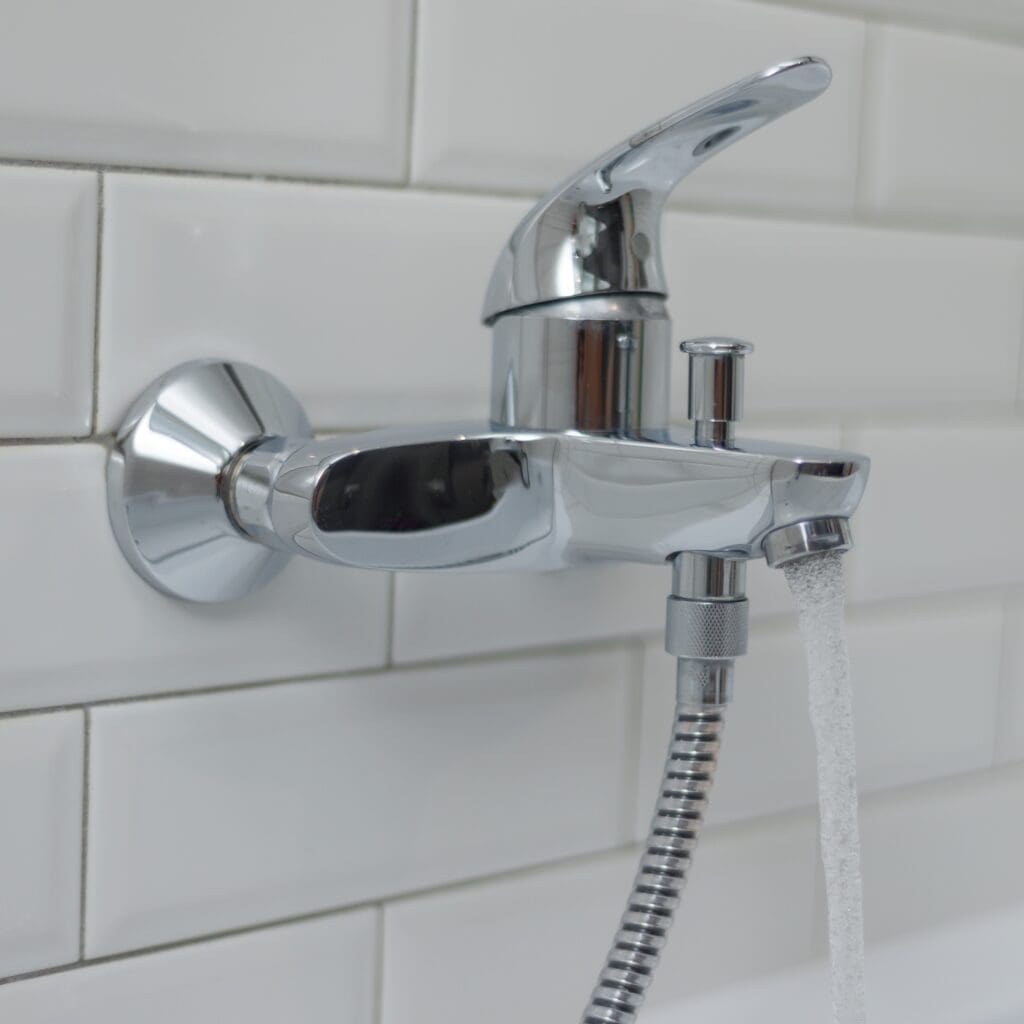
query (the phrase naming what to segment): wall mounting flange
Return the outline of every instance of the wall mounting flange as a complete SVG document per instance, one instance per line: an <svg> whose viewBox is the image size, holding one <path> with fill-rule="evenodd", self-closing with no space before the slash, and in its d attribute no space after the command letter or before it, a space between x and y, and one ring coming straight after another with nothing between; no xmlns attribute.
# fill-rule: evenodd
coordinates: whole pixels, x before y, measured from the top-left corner
<svg viewBox="0 0 1024 1024"><path fill-rule="evenodd" d="M154 382L132 406L116 436L108 467L108 507L113 530L124 554L142 577L166 594L195 601L220 601L243 596L272 579L290 557L247 538L232 522L222 496L233 459L258 441L269 436L308 437L313 434L304 410L294 395L270 374L246 364L204 359L177 367Z"/></svg>

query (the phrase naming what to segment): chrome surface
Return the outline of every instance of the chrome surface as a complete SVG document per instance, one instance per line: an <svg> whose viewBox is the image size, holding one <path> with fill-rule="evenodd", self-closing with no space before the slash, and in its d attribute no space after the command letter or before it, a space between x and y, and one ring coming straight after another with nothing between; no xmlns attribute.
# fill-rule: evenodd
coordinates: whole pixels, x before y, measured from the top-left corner
<svg viewBox="0 0 1024 1024"><path fill-rule="evenodd" d="M308 436L311 432L304 412L294 396L273 377L251 366L202 360L184 365L159 378L133 405L115 439L108 465L108 509L113 531L127 559L144 579L167 594L195 601L219 601L239 597L264 584L282 569L288 558L282 552L256 544L242 534L231 519L225 499L225 485L233 460L248 447L269 435Z"/></svg>
<svg viewBox="0 0 1024 1024"><path fill-rule="evenodd" d="M739 556L725 556L694 552L688 552L673 558L672 595L700 600L726 600L744 596L746 581L746 558Z"/></svg>
<svg viewBox="0 0 1024 1024"><path fill-rule="evenodd" d="M647 436L667 425L671 326L663 303L668 291L661 256L661 219L666 199L679 181L713 154L822 93L832 77L826 62L807 56L779 64L731 86L665 118L593 160L543 198L518 225L496 262L484 303L483 320L492 327L491 420L498 425L553 431L576 430ZM738 403L730 416L703 415L703 396L695 414L695 438L706 447L732 443L732 425L739 417L743 362L710 357L700 365L737 378L728 393Z"/></svg>
<svg viewBox="0 0 1024 1024"><path fill-rule="evenodd" d="M597 311L587 311L585 302L572 300L513 317L503 317L494 324L492 339L491 417L494 424L540 430L577 430L621 434L639 434L665 428L669 421L669 366L672 348L671 325L662 300L646 296L621 296L610 299Z"/></svg>
<svg viewBox="0 0 1024 1024"><path fill-rule="evenodd" d="M772 567L780 567L797 559L830 551L844 552L853 547L851 527L847 518L832 516L826 516L810 520L797 522L771 532L764 538L763 549L767 562Z"/></svg>
<svg viewBox="0 0 1024 1024"><path fill-rule="evenodd" d="M688 416L694 426L694 444L705 447L728 447L734 444L736 422L742 420L745 356L753 352L753 345L747 342L729 338L707 337L682 342L680 349L689 359Z"/></svg>
<svg viewBox="0 0 1024 1024"><path fill-rule="evenodd" d="M747 652L748 601L744 598L725 600L700 600L670 596L667 600L665 640L666 651L678 657L708 661L733 660Z"/></svg>
<svg viewBox="0 0 1024 1024"><path fill-rule="evenodd" d="M313 440L300 409L285 388L252 367L222 363L190 364L162 379L140 399L118 436L109 469L111 518L121 546L140 573L166 592L202 601L237 596L267 580L291 553L345 565L385 569L552 569L598 561L663 562L682 550L727 556L725 572L737 577L736 558L758 557L767 538L782 527L797 527L770 540L770 559L792 557L791 545L824 545L822 528L806 521L847 519L859 504L869 464L860 454L741 441L729 449L692 445L686 431L670 429L653 438L506 429L483 423L395 429Z"/></svg>
<svg viewBox="0 0 1024 1024"><path fill-rule="evenodd" d="M567 298L625 293L669 294L660 252L660 223L665 200L680 181L710 157L764 125L816 98L832 79L828 64L814 57L804 57L784 62L736 83L658 121L591 161L543 197L518 225L496 263L483 304L483 319L487 324L512 311Z"/></svg>
<svg viewBox="0 0 1024 1024"><path fill-rule="evenodd" d="M861 498L868 462L856 454L749 443L730 449L708 449L690 444L684 431L667 431L658 439L504 430L485 424L453 424L427 428L394 429L320 440L271 438L239 456L226 496L235 521L250 537L278 550L352 566L387 569L553 569L599 561L663 562L681 550L759 557L764 539L772 530L824 514L850 516Z"/></svg>

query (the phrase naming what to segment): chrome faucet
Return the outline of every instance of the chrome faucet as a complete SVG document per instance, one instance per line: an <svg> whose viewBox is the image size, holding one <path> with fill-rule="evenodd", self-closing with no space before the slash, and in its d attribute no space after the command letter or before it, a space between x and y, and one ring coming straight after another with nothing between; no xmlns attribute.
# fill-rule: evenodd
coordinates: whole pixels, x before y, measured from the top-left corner
<svg viewBox="0 0 1024 1024"><path fill-rule="evenodd" d="M108 467L109 512L121 549L141 576L167 594L202 602L238 598L271 579L294 553L348 566L394 570L547 570L600 561L671 563L673 574L666 619L666 649L678 657L676 718L652 828L619 932L582 1019L583 1024L631 1024L645 994L682 890L710 791L725 706L731 697L734 659L747 650L746 560L763 556L773 565L850 547L849 521L865 489L869 460L853 453L736 440L749 343L726 338L691 339L681 346L689 361L689 431L669 425L671 337L659 235L664 202L681 178L726 146L822 93L831 73L820 59L803 58L775 66L669 116L597 158L539 202L518 225L498 259L484 301L483 320L494 330L490 421L392 429L315 440L301 405L278 380L255 367L213 360L186 364L161 377L136 401L115 438Z"/></svg>
<svg viewBox="0 0 1024 1024"><path fill-rule="evenodd" d="M109 466L110 514L121 547L141 576L169 594L206 602L241 596L273 576L292 553L346 565L393 570L554 569L595 561L663 562L684 550L748 559L765 553L773 564L806 548L848 545L848 519L860 501L868 460L846 453L733 440L733 425L741 416L743 365L750 346L722 339L689 340L691 433L669 426L671 334L659 237L663 203L680 179L714 153L821 93L831 77L826 63L807 57L783 64L728 88L649 127L593 161L539 202L521 222L498 258L484 302L483 320L494 329L490 421L383 430L316 440L299 404L279 382L253 367L214 361L187 364L162 377L136 402L116 438Z"/></svg>

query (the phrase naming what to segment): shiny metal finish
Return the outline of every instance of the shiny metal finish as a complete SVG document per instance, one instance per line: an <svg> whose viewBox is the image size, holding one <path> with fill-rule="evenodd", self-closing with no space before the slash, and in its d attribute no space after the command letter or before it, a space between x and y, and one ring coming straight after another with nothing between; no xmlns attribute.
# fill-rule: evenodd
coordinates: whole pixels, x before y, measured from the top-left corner
<svg viewBox="0 0 1024 1024"><path fill-rule="evenodd" d="M851 527L847 518L829 516L796 523L769 533L763 543L764 553L769 566L780 567L797 559L829 551L844 552L853 547Z"/></svg>
<svg viewBox="0 0 1024 1024"><path fill-rule="evenodd" d="M667 296L667 280L661 264L660 223L665 200L680 181L709 158L764 125L816 98L832 79L828 64L814 57L804 57L782 63L732 85L658 121L591 161L546 195L517 226L495 266L482 309L485 323L522 308L574 297L632 293Z"/></svg>
<svg viewBox="0 0 1024 1024"><path fill-rule="evenodd" d="M689 358L688 416L694 425L694 444L705 447L728 447L733 445L735 437L735 424L742 419L745 357L753 351L753 345L747 342L729 338L708 337L689 340L682 343L680 348Z"/></svg>
<svg viewBox="0 0 1024 1024"><path fill-rule="evenodd" d="M862 497L868 461L856 454L744 442L731 449L697 447L680 431L666 431L653 438L503 429L484 423L386 430L313 441L295 399L271 378L250 367L220 363L189 364L161 380L141 398L118 436L109 470L111 518L123 549L142 575L167 592L197 600L215 600L243 593L276 573L285 554L300 554L349 566L388 569L552 569L597 561L661 562L684 550L726 556L721 563L694 561L692 573L715 571L742 580L735 559L759 556L766 538L781 527L799 526L795 534L821 546L826 533L806 521L850 517Z"/></svg>
<svg viewBox="0 0 1024 1024"><path fill-rule="evenodd" d="M391 569L553 569L598 561L662 562L681 550L720 553L736 557L757 557L769 531L821 515L850 516L861 498L868 462L855 454L750 444L727 450L695 447L682 432L669 431L656 440L585 434L502 430L486 424L454 424L349 435L320 441L269 439L239 456L226 497L237 525L254 539L279 550L357 567Z"/></svg>
<svg viewBox="0 0 1024 1024"><path fill-rule="evenodd" d="M746 559L742 556L725 556L694 552L685 552L672 559L673 570L672 595L699 600L725 600L743 597L745 592L746 572Z"/></svg>
<svg viewBox="0 0 1024 1024"><path fill-rule="evenodd" d="M157 380L133 405L116 437L108 464L108 509L114 533L126 557L144 579L167 594L195 601L219 601L239 597L267 582L283 568L288 556L248 540L231 520L225 500L225 486L233 460L248 447L270 435L309 436L311 428L299 403L275 378L251 366L203 360L181 366Z"/></svg>
<svg viewBox="0 0 1024 1024"><path fill-rule="evenodd" d="M832 73L822 60L806 57L779 64L712 95L650 126L586 165L541 200L520 223L497 259L484 303L483 320L493 328L491 418L496 424L550 431L574 430L648 436L668 424L670 325L663 303L668 289L661 259L661 218L666 199L681 179L715 153L820 94L828 86ZM721 389L730 373L737 378L725 400L736 400L735 416L704 415L701 401L695 411L695 437L704 447L730 444L742 386L743 360L714 362L720 378L706 386Z"/></svg>
<svg viewBox="0 0 1024 1024"><path fill-rule="evenodd" d="M491 418L495 425L554 431L573 430L629 435L664 429L669 423L669 365L672 347L671 325L661 299L644 296L621 296L605 301L599 310L587 309L588 302L568 301L517 316L500 318L493 327L492 348Z"/></svg>

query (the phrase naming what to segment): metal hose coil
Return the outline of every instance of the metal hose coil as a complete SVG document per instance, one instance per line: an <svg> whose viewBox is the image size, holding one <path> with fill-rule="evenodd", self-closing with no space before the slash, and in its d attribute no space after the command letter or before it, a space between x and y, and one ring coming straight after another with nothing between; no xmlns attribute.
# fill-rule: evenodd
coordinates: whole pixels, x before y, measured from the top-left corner
<svg viewBox="0 0 1024 1024"><path fill-rule="evenodd" d="M624 915L590 1001L581 1018L582 1024L632 1024L645 997L685 886L691 859L704 819L717 760L725 704L711 705L682 701L677 704L664 775L650 831Z"/></svg>

